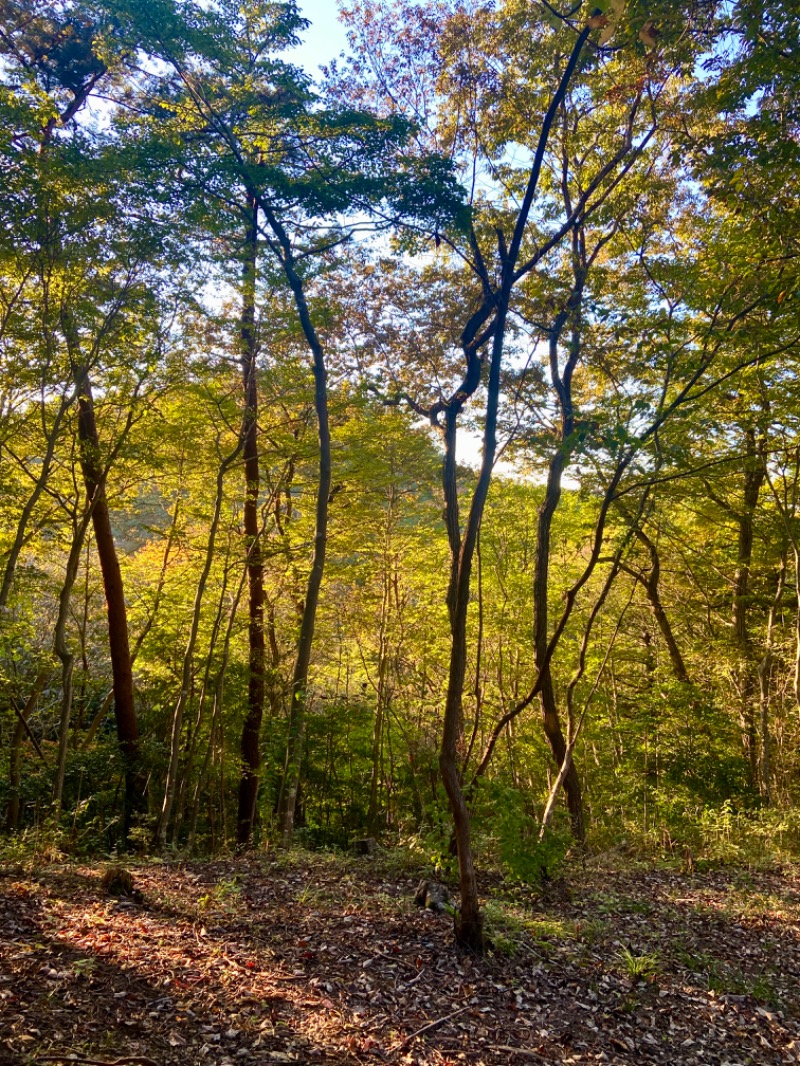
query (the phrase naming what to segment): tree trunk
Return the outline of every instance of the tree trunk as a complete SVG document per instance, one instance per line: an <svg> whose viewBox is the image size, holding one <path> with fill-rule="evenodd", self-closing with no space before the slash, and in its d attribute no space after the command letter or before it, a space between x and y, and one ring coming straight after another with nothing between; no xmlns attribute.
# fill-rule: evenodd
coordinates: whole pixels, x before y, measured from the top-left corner
<svg viewBox="0 0 800 1066"><path fill-rule="evenodd" d="M308 676L320 591L325 565L331 482L331 441L328 406L327 379L324 351L314 328L301 281L289 259L284 265L294 296L304 334L312 354L315 389L314 399L318 430L319 458L313 555L302 612L300 632L292 681L289 726L282 793L278 814L282 845L287 848L292 842L306 723Z"/></svg>
<svg viewBox="0 0 800 1066"><path fill-rule="evenodd" d="M577 329L573 332L571 350L563 376L558 371L558 346L569 312L565 309L556 319L550 335L550 362L552 383L558 394L561 412L561 430L557 449L550 461L544 498L539 510L537 525L537 541L533 585L534 627L534 656L539 675L539 694L544 732L560 771L567 758L567 744L561 724L547 651L549 642L549 624L548 599L552 521L560 501L562 478L574 425L571 389L571 377L579 356L579 337ZM585 834L581 785L574 760L570 757L566 771L562 775L572 831L578 841L583 842ZM583 281L579 276L573 295L574 302L580 299Z"/></svg>
<svg viewBox="0 0 800 1066"><path fill-rule="evenodd" d="M62 803L73 693L73 677L74 657L67 643L66 632L72 591L77 577L84 540L90 518L91 503L75 526L63 584L59 598L59 608L54 633L54 650L62 665L61 706L57 764L53 795L56 818L60 815Z"/></svg>
<svg viewBox="0 0 800 1066"><path fill-rule="evenodd" d="M463 763L463 697L467 656L466 628L472 565L496 455L501 366L509 306L515 282L515 270L536 191L550 132L590 31L586 27L577 38L555 94L544 117L527 184L510 242L498 231L498 257L501 268L501 286L493 288L480 253L476 265L487 295L483 306L469 321L462 334L462 345L466 359L466 372L462 384L445 404L443 483L445 499L445 515L451 551L451 568L447 599L450 614L452 642L439 765L452 813L458 857L461 906L454 923L457 943L480 952L484 946L483 930L471 844L470 821L459 768ZM480 383L482 362L478 355L480 330L484 314L493 316L482 460L463 537L460 536L455 450L457 417ZM457 566L452 556L458 544ZM473 248L479 246L473 233Z"/></svg>
<svg viewBox="0 0 800 1066"><path fill-rule="evenodd" d="M22 740L29 728L28 720L34 709L45 684L48 674L48 669L44 667L39 670L24 708L17 711L17 718L9 749L9 798L6 814L5 825L7 832L14 832L18 829L21 810L20 797ZM42 753L37 744L38 756L43 759Z"/></svg>
<svg viewBox="0 0 800 1066"><path fill-rule="evenodd" d="M383 554L383 583L380 620L378 636L378 672L376 690L376 707L372 743L371 775L367 819L368 830L373 835L378 835L380 829L379 808L379 794L383 773L383 747L384 717L387 704L389 656L389 635L388 630L391 607L391 559L392 529L394 521L394 489L390 494Z"/></svg>
<svg viewBox="0 0 800 1066"><path fill-rule="evenodd" d="M646 593L652 612L667 647L674 676L681 683L690 684L690 677L660 596L660 560L656 543L638 527L634 531L635 535L646 548L650 557L650 573L646 578L642 575L636 575Z"/></svg>
<svg viewBox="0 0 800 1066"><path fill-rule="evenodd" d="M757 447L755 431L749 428L745 433L746 453L742 507L738 517L738 537L737 566L734 578L732 613L733 635L738 658L737 669L739 680L739 713L744 751L748 761L751 783L756 786L758 779L758 755L756 702L756 680L748 621L750 601L750 584L754 531L754 516L761 487L765 477L764 463Z"/></svg>
<svg viewBox="0 0 800 1066"><path fill-rule="evenodd" d="M75 396L62 395L50 431L46 435L46 444L38 474L35 479L34 487L22 510L4 569L2 584L0 588L0 609L6 607L12 584L17 562L26 538L28 526L38 501L46 486L49 478L60 428L65 415Z"/></svg>
<svg viewBox="0 0 800 1066"><path fill-rule="evenodd" d="M781 562L777 576L775 592L768 617L764 655L758 669L758 675L760 694L760 744L759 767L759 789L766 806L772 802L771 771L770 702L770 686L773 663L774 635L777 618L783 596L787 570L787 557L784 551L781 556Z"/></svg>
<svg viewBox="0 0 800 1066"><path fill-rule="evenodd" d="M156 843L161 847L165 845L171 818L177 786L180 757L180 744L185 710L189 701L194 669L194 655L199 631L206 586L214 559L214 552L223 502L225 474L240 453L242 446L242 434L234 450L221 461L217 474L214 509L210 526L204 563L196 589L189 635L183 659L180 693L173 714L169 762L162 808L155 834Z"/></svg>
<svg viewBox="0 0 800 1066"><path fill-rule="evenodd" d="M501 362L504 348L507 300L510 293L510 279L506 279L506 296L497 314L488 382L482 461L455 567L451 566L447 600L450 610L452 640L439 766L452 813L459 868L460 909L455 919L455 933L458 944L480 952L484 949L483 921L478 898L477 881L471 844L470 818L462 784L460 768L464 762L463 696L467 663L467 622L471 585L471 572L478 536L488 494L496 451ZM445 411L443 482L446 505L446 520L451 538L451 553L459 522L450 509L458 504L454 481L456 469L456 425L460 407L454 405Z"/></svg>
<svg viewBox="0 0 800 1066"><path fill-rule="evenodd" d="M242 432L245 476L244 526L246 540L249 605L249 657L248 704L241 737L242 768L239 786L237 824L237 844L241 849L251 842L259 783L261 761L260 738L266 687L264 616L265 601L259 512L260 475L259 458L257 357L258 347L255 322L255 307L257 267L258 208L254 198L248 197L248 209L250 213L245 246L242 286L243 296L240 332L244 403Z"/></svg>
<svg viewBox="0 0 800 1066"><path fill-rule="evenodd" d="M105 490L103 469L90 380L87 368L74 365L75 382L78 389L79 429L81 465L88 498L92 509L92 521L106 599L109 647L111 658L116 728L124 768L125 788L123 823L123 839L127 840L133 816L144 804L145 779L141 769L138 724L135 705L125 594Z"/></svg>
<svg viewBox="0 0 800 1066"><path fill-rule="evenodd" d="M134 665L143 644L154 624L160 608L170 555L173 547L177 529L181 497L177 494L161 566L152 605L145 623L138 635L131 653L131 668ZM80 746L83 751L89 748L112 703L114 694L112 688L107 693L83 736ZM178 472L183 475L183 465L184 457L182 453Z"/></svg>
<svg viewBox="0 0 800 1066"><path fill-rule="evenodd" d="M221 716L224 697L224 685L230 657L230 644L241 597L246 579L246 569L242 574L230 606L222 647L221 660L214 683L211 716L206 752L196 777L191 805L187 847L191 854L194 848L200 803L201 790L208 780L210 766L212 761L215 736Z"/></svg>
<svg viewBox="0 0 800 1066"><path fill-rule="evenodd" d="M211 677L213 661L224 617L226 600L228 595L228 580L231 568L230 563L233 540L233 530L229 531L226 553L223 562L223 572L222 583L209 639L205 654L205 664L202 672L203 676L197 700L197 709L194 722L187 730L187 737L183 755L183 771L179 773L174 805L172 836L172 846L177 847L186 811L186 798L195 761L201 729L206 717L205 710L209 691L211 687ZM246 566L242 572L246 578Z"/></svg>

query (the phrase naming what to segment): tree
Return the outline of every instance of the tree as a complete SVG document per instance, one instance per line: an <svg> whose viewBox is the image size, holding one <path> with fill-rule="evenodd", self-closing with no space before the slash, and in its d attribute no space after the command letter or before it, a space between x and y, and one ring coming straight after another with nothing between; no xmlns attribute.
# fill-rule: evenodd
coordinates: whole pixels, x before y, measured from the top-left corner
<svg viewBox="0 0 800 1066"><path fill-rule="evenodd" d="M461 909L456 921L456 936L465 946L480 947L482 936L467 806L459 768L464 756L463 699L467 657L467 619L474 556L497 450L497 424L508 330L515 314L515 295L570 235L599 211L645 150L652 137L658 103L675 68L665 61L656 73L640 44L633 53L627 84L615 86L615 106L607 110L609 124L595 140L600 162L586 169L575 195L564 185L564 202L554 209L549 181L552 139L569 94L575 97L574 120L580 129L591 113L581 114L580 99L598 94L592 80L602 81L602 67L625 71L619 56L606 64L596 38L608 20L595 5L581 10L580 21L556 18L554 31L539 14L509 4L494 12L476 5L467 10L444 7L434 19L413 8L355 4L346 11L354 42L361 46L352 79L375 99L419 114L419 71L436 106L425 111L426 133L433 143L445 143L457 156L473 190L473 219L466 242L450 239L448 244L473 276L477 288L459 340L466 372L450 393L427 405L411 400L442 433L445 515L452 560L447 597L451 632L451 662L444 716L440 765L453 816L459 858ZM554 466L553 493L543 512L540 577L535 595L540 620L537 693L542 695L546 728L560 766L567 751L550 694L549 661L561 632L546 642L547 520L558 500L560 474ZM462 530L455 450L460 415L483 384L487 392L483 420L483 456ZM522 116L514 112L517 93L496 71L494 56L520 50L523 55L506 69L531 71L524 85L527 106ZM512 142L527 146L523 166L510 166L504 157ZM580 799L574 774L570 778L576 830L581 833ZM492 201L476 191L483 172L495 178ZM554 333L554 351L573 308L566 306ZM399 45L393 45L398 14L405 24ZM557 69L553 82L537 77L539 69ZM686 53L671 57L673 65L686 63ZM644 29L638 18L624 30ZM421 68L422 55L436 66ZM569 437L571 415L564 407ZM578 277L576 300L583 284Z"/></svg>
<svg viewBox="0 0 800 1066"><path fill-rule="evenodd" d="M316 107L305 77L275 55L292 43L304 25L294 4L232 3L212 12L190 5L143 11L134 4L125 9L136 45L168 65L173 81L148 107L171 116L184 137L202 140L205 151L193 153L193 163L205 188L223 194L220 175L246 199L252 228L258 224L264 244L280 269L294 301L298 322L311 356L319 447L315 533L297 644L291 692L289 732L279 817L285 843L291 841L305 723L308 675L326 552L329 500L332 485L326 354L308 288L314 271L347 236L351 227L336 216L390 202L408 216L452 212L453 192L444 181L446 169L433 167L426 187L422 166L406 167L397 152L409 135L411 125L401 118L382 119L350 109ZM258 745L263 687L257 684L242 736L243 774L240 790L239 843L245 847L251 834L258 775ZM244 311L242 345L247 346L251 310ZM250 595L255 627L259 624L258 592L254 585L255 602ZM254 455L251 445L248 492L254 491ZM451 196L440 204L442 187Z"/></svg>

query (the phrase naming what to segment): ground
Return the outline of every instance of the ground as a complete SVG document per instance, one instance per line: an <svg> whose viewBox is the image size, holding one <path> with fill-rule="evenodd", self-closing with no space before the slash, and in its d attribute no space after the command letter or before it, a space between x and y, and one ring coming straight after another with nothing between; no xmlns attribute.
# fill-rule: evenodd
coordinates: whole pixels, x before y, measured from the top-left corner
<svg viewBox="0 0 800 1066"><path fill-rule="evenodd" d="M800 1063L800 869L754 871L724 868L706 872L623 868L611 858L575 871L544 894L486 879L484 886L493 951L481 959L455 950L450 916L415 909L413 898L420 872L389 858L363 859L295 854L202 864L152 863L130 866L143 901L109 899L101 888L102 864L0 867L0 1065L52 1062L253 1066L270 1063L331 1064L457 1064L588 1063L735 1066Z"/></svg>

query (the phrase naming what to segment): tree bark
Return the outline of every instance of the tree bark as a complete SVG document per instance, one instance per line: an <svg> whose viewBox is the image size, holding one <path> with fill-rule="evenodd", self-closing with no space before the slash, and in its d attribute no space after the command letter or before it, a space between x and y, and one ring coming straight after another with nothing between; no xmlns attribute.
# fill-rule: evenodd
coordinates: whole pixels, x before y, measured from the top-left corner
<svg viewBox="0 0 800 1066"><path fill-rule="evenodd" d="M497 451L497 420L506 326L520 251L537 189L545 152L554 120L565 96L590 30L585 27L578 37L542 123L523 200L508 244L502 231L497 232L501 280L498 287L491 282L474 233L471 241L476 255L476 267L485 289L485 302L466 324L461 340L466 362L465 379L453 395L430 414L436 425L439 413L443 414L445 516L451 553L451 568L447 597L451 627L451 650L439 762L440 771L450 804L459 864L460 907L453 924L457 943L477 952L484 949L483 922L479 904L470 829L470 818L460 770L464 760L463 699L467 659L467 621L472 565ZM479 349L491 337L491 345L481 465L462 538L458 514L455 443L458 416L480 383L482 364ZM480 330L488 319L492 317L492 329L481 336Z"/></svg>
<svg viewBox="0 0 800 1066"><path fill-rule="evenodd" d="M18 559L25 542L27 531L32 515L49 479L57 441L65 414L74 400L74 396L62 395L51 427L45 437L46 443L38 475L35 480L34 487L22 510L4 569L2 585L0 589L0 608L6 607ZM44 398L42 404L44 410Z"/></svg>
<svg viewBox="0 0 800 1066"><path fill-rule="evenodd" d="M455 567L451 567L447 599L451 617L451 649L439 765L444 786L450 803L459 867L460 909L455 918L455 933L458 944L480 952L484 947L483 922L477 891L477 881L471 844L470 818L462 781L461 769L464 759L463 699L467 662L467 624L472 568L480 527L485 509L497 447L497 421L499 402L501 365L504 347L507 310L511 288L511 276L507 275L496 319L488 381L482 461ZM448 529L456 529L448 501L458 502L452 481L456 471L455 451L457 418L464 400L452 404L445 412L443 475Z"/></svg>
<svg viewBox="0 0 800 1066"><path fill-rule="evenodd" d="M572 831L579 843L585 840L582 792L578 772L564 736L559 715L548 652L549 642L549 613L548 600L552 522L561 498L563 472L567 461L575 427L572 394L572 377L580 357L580 338L579 315L585 275L582 235L576 233L573 240L575 283L567 305L557 316L549 336L549 356L551 381L557 395L560 409L560 432L556 450L550 459L545 494L538 514L536 552L533 583L534 631L534 657L539 676L539 694L544 732L560 772L567 762L565 773L559 772L566 797ZM572 316L574 321L568 355L563 372L559 372L559 346L563 329Z"/></svg>
<svg viewBox="0 0 800 1066"><path fill-rule="evenodd" d="M184 712L189 701L194 669L194 655L199 631L206 586L214 559L214 554L223 501L225 474L241 452L243 441L241 433L236 446L221 462L217 472L214 508L210 525L203 568L196 589L189 635L183 659L180 692L173 714L169 761L162 808L155 834L155 841L161 848L165 845L171 818L177 786L180 757L180 749Z"/></svg>
<svg viewBox="0 0 800 1066"><path fill-rule="evenodd" d="M760 695L760 743L759 766L759 789L765 804L770 805L772 801L771 771L770 699L770 686L774 657L774 641L775 627L783 596L787 570L787 558L785 550L781 556L781 561L776 580L776 587L768 618L764 655L758 669L758 675Z"/></svg>
<svg viewBox="0 0 800 1066"><path fill-rule="evenodd" d="M59 746L53 795L56 819L60 814L62 804L73 693L73 679L74 657L67 642L66 633L72 591L77 577L83 545L93 506L89 503L85 511L75 526L63 584L59 598L59 608L54 633L54 650L62 665L61 704L59 735Z"/></svg>
<svg viewBox="0 0 800 1066"><path fill-rule="evenodd" d="M105 490L105 477L88 368L81 362L75 326L68 311L62 311L62 323L69 350L78 397L78 426L81 466L88 499L92 513L92 521L106 598L109 648L111 657L116 728L124 768L125 788L123 823L123 840L127 839L134 813L144 806L145 779L140 764L139 732L135 703L125 594Z"/></svg>
<svg viewBox="0 0 800 1066"><path fill-rule="evenodd" d="M34 709L47 680L48 672L47 666L39 670L23 710L17 709L17 719L11 741L9 753L9 798L6 812L5 827L8 832L14 832L18 829L21 810L20 798L22 741L25 733L29 731L28 720ZM42 752L36 745L39 756L43 760Z"/></svg>
<svg viewBox="0 0 800 1066"><path fill-rule="evenodd" d="M314 403L318 429L319 463L316 499L314 544L311 568L307 583L291 689L289 724L282 794L278 814L282 845L287 848L292 842L306 725L308 677L320 591L325 566L331 485L331 440L328 405L327 376L324 350L314 326L306 298L303 283L294 266L288 239L274 219L269 223L280 237L284 256L283 266L292 291L303 331L312 356L312 367L314 379Z"/></svg>
<svg viewBox="0 0 800 1066"><path fill-rule="evenodd" d="M249 216L245 246L242 285L243 294L240 333L244 404L242 432L245 480L244 521L247 556L247 570L249 603L248 704L241 737L242 766L239 786L237 824L237 845L242 848L250 844L254 823L261 763L260 737L266 688L264 617L265 601L259 513L260 476L258 423L257 342L255 318L257 267L258 206L253 196L247 198Z"/></svg>
<svg viewBox="0 0 800 1066"><path fill-rule="evenodd" d="M754 533L754 516L765 475L764 461L759 452L754 429L748 429L745 433L746 452L742 507L738 517L737 565L733 586L732 621L734 642L738 657L737 670L739 681L739 713L744 751L748 761L751 783L756 787L758 779L758 754L756 701L756 679L753 658L753 650L749 630L750 583Z"/></svg>
<svg viewBox="0 0 800 1066"><path fill-rule="evenodd" d="M170 555L173 547L177 529L181 498L178 493L176 499L153 600L146 622L137 637L131 652L131 667L133 667L143 644L154 624L160 608ZM113 701L113 687L107 693L83 736L80 746L84 751L89 748ZM182 453L178 472L182 475L184 458Z"/></svg>
<svg viewBox="0 0 800 1066"><path fill-rule="evenodd" d="M644 589L653 614L667 648L674 677L681 683L690 684L690 677L660 595L660 578L661 572L659 552L655 543L638 525L634 530L634 534L647 550L650 557L650 570L647 576L626 567L626 571L636 578Z"/></svg>

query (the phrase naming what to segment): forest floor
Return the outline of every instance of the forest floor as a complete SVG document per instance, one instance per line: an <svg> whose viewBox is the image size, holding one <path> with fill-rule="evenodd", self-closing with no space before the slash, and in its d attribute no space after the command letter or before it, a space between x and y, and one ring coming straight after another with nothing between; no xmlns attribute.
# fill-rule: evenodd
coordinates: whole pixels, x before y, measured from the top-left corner
<svg viewBox="0 0 800 1066"><path fill-rule="evenodd" d="M222 862L145 864L131 867L142 902L110 899L101 890L101 866L63 865L0 867L0 1063L89 1062L155 1066L260 1066L264 1064L511 1064L705 1064L709 1066L800 1063L800 868L765 871L723 868L701 874L590 863L544 896L489 880L483 883L494 950L482 959L456 951L449 916L417 909L412 900L420 872L391 861L293 854Z"/></svg>

